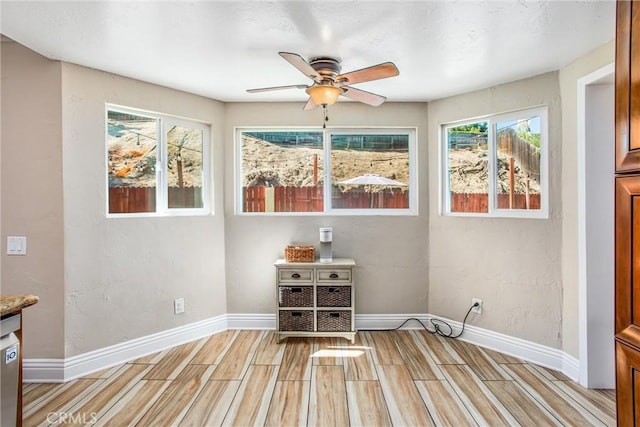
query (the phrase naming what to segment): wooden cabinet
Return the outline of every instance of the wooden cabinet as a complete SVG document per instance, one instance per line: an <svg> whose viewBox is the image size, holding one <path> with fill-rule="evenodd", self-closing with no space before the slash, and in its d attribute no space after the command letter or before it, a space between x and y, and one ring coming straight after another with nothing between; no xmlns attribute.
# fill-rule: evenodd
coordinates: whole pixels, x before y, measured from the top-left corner
<svg viewBox="0 0 640 427"><path fill-rule="evenodd" d="M617 422L619 426L635 426L640 425L640 411L636 410L640 407L640 352L635 348L617 341L615 345L616 359L616 373L617 377L616 392L617 405L618 409L617 414Z"/></svg>
<svg viewBox="0 0 640 427"><path fill-rule="evenodd" d="M615 215L615 239L616 263L615 267L616 289L616 311L615 330L617 338L624 341L628 344L640 348L640 258L638 258L640 249L640 176L636 175L616 176L615 187L616 210Z"/></svg>
<svg viewBox="0 0 640 427"><path fill-rule="evenodd" d="M640 171L640 33L640 1L617 1L616 47L616 100L615 107L616 123L615 127L616 151L616 172Z"/></svg>
<svg viewBox="0 0 640 427"><path fill-rule="evenodd" d="M619 425L639 425L633 423L640 418L640 406L636 400L639 395L636 389L640 375L640 175L632 174L617 174L615 182L615 199L616 203L615 220L615 256L616 310L615 321L616 345L616 381L618 421Z"/></svg>
<svg viewBox="0 0 640 427"><path fill-rule="evenodd" d="M615 141L616 147L615 202L615 329L617 420L619 426L640 425L640 1L617 1L616 47L616 60Z"/></svg>
<svg viewBox="0 0 640 427"><path fill-rule="evenodd" d="M276 328L279 340L292 336L335 336L347 338L353 343L355 339L355 292L353 276L354 260L347 258L336 258L332 263L306 262L287 263L284 259L276 261L276 299L277 305Z"/></svg>

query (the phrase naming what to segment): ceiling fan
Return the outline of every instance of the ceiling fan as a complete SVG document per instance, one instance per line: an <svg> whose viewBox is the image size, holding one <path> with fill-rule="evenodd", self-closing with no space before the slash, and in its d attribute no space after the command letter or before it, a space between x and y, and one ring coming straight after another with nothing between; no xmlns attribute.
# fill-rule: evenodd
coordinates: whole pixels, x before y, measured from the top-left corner
<svg viewBox="0 0 640 427"><path fill-rule="evenodd" d="M310 85L301 84L251 89L246 92L253 93L286 89L304 89L309 94L309 98L303 109L308 110L321 106L326 110L327 106L332 105L340 95L373 106L379 106L385 101L386 97L355 88L349 85L397 76L400 72L392 62L386 62L365 68L341 74L341 61L337 58L325 56L311 58L308 62L298 54L286 52L279 52L279 55L314 82Z"/></svg>

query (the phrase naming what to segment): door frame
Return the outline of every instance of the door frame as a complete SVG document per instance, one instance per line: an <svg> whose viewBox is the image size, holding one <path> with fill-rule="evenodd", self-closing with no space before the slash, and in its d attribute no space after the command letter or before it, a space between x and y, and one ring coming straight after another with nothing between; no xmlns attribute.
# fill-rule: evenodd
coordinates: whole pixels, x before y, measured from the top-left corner
<svg viewBox="0 0 640 427"><path fill-rule="evenodd" d="M579 383L586 388L615 388L614 322L614 290L613 285L609 292L603 292L594 280L590 280L587 265L588 247L592 230L587 230L587 185L586 181L587 171L586 157L589 129L587 118L588 86L609 80L615 75L615 64L611 63L579 79L577 83L578 130L577 147L578 195L578 276L579 310ZM611 117L611 140L609 145L612 155L615 151L614 137L615 133L614 117ZM602 201L611 207L614 202L614 189L612 184L611 189L611 199ZM612 247L608 266L614 271L613 247ZM597 310L588 303L595 300L602 304ZM611 234L613 239L614 225L612 217ZM614 163L611 162L611 175L614 173ZM610 283L615 284L613 275Z"/></svg>

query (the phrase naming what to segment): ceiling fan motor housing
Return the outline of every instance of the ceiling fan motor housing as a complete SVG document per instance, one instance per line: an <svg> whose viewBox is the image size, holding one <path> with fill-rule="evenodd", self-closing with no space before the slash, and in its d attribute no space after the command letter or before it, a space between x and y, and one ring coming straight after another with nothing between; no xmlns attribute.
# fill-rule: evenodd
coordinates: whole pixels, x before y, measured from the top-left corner
<svg viewBox="0 0 640 427"><path fill-rule="evenodd" d="M329 80L335 83L336 77L340 74L341 68L341 62L339 59L330 57L315 57L310 59L309 63L312 67L315 70L322 76L323 80Z"/></svg>

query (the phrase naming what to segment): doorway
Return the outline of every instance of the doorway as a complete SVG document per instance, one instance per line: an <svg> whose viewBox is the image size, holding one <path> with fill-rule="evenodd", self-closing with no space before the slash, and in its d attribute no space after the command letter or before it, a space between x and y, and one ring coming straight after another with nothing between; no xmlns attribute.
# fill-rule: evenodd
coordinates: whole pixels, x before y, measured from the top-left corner
<svg viewBox="0 0 640 427"><path fill-rule="evenodd" d="M614 319L614 147L615 124L614 119L614 64L610 64L580 79L578 84L578 251L579 321L579 338L580 384L589 388L615 389Z"/></svg>

